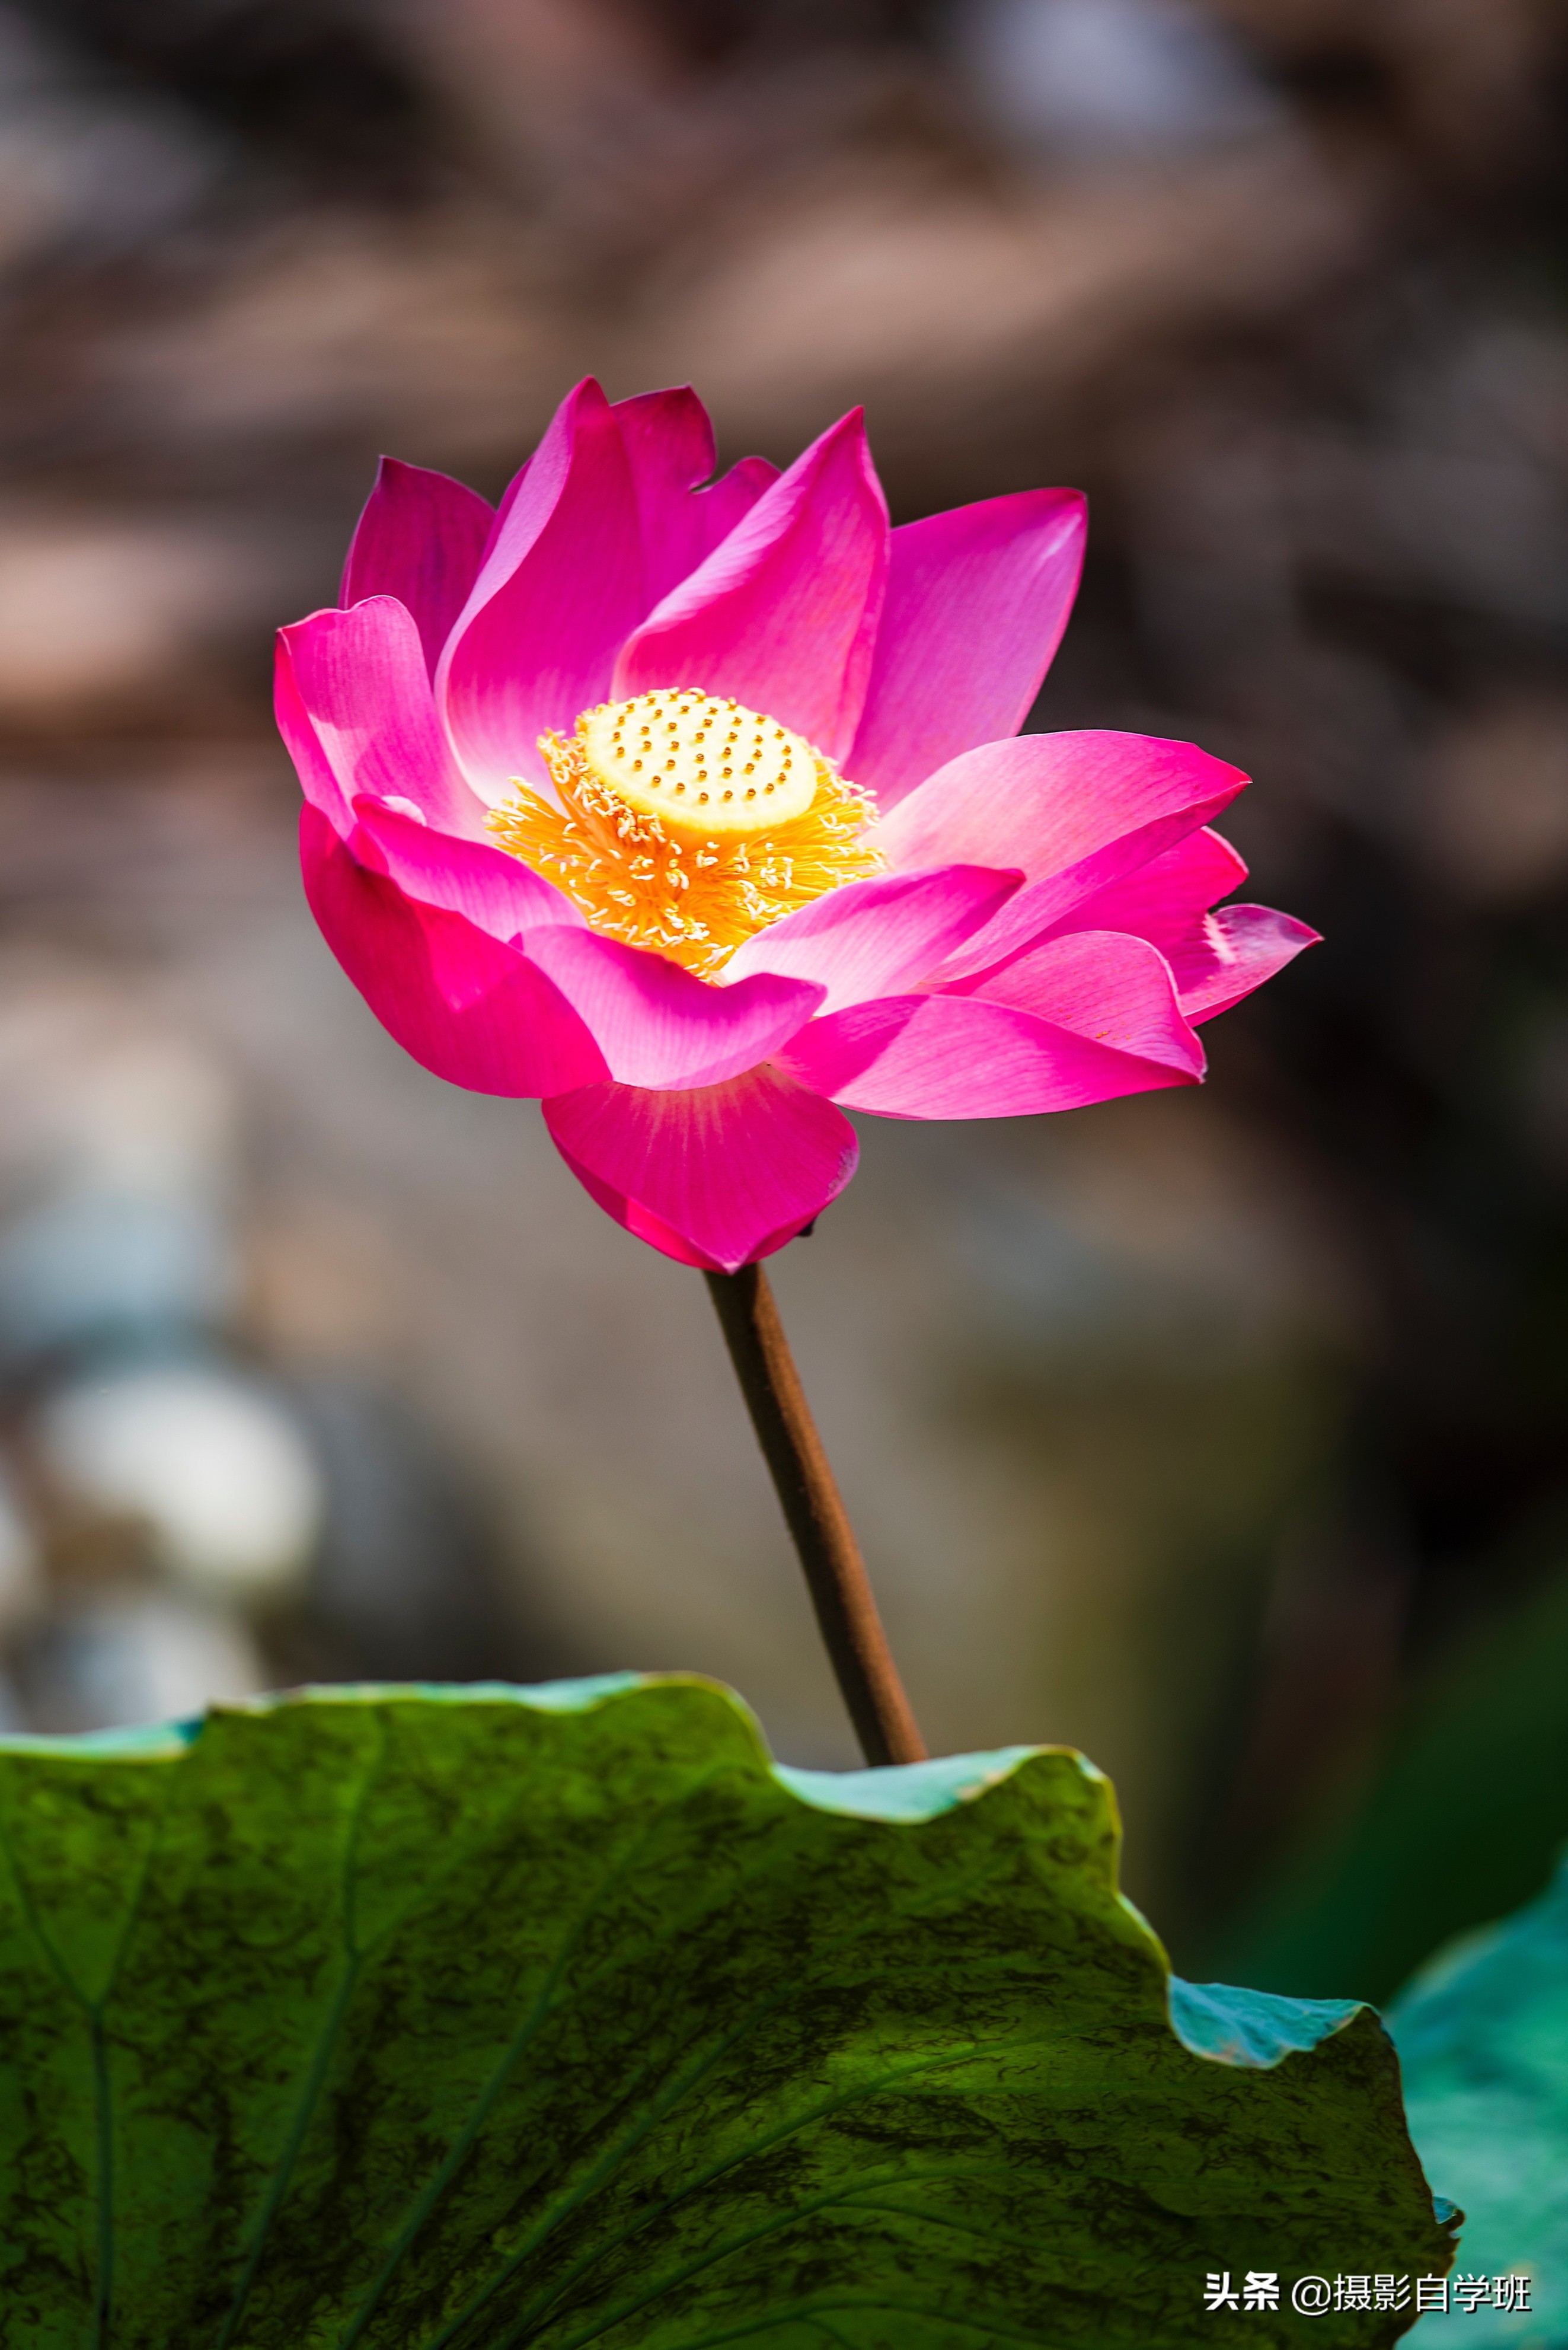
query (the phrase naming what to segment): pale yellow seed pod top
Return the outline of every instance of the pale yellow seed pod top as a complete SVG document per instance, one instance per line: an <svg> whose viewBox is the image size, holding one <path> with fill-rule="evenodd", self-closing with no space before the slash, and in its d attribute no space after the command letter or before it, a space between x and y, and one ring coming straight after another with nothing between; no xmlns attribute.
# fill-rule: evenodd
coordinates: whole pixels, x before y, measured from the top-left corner
<svg viewBox="0 0 1568 2350"><path fill-rule="evenodd" d="M655 816L669 834L720 841L763 834L807 812L815 795L819 779L818 755L803 737L737 702L690 691L670 690L600 707L579 718L577 730L587 767L640 816Z"/></svg>

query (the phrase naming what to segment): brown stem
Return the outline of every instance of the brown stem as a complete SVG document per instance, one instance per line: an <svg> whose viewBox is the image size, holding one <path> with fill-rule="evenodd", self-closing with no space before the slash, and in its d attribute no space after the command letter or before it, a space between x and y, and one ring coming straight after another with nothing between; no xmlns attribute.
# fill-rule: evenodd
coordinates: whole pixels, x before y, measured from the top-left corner
<svg viewBox="0 0 1568 2350"><path fill-rule="evenodd" d="M706 1274L737 1377L807 1581L824 1641L867 1762L877 1765L921 1761L927 1752L892 1658L853 1530L805 1399L766 1275L759 1265L748 1265L733 1274Z"/></svg>

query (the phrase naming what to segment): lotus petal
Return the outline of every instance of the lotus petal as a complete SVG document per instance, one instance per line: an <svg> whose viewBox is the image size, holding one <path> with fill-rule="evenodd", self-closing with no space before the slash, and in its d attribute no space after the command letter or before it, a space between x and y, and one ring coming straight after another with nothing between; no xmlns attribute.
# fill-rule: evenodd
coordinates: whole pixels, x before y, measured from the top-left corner
<svg viewBox="0 0 1568 2350"><path fill-rule="evenodd" d="M760 1066L726 1083L690 1091L647 1091L622 1085L593 1087L548 1101L544 1113L556 1146L597 1201L629 1232L681 1262L726 1273L772 1253L796 1236L845 1187L854 1172L858 1149L853 1128L836 1109L774 1067Z"/></svg>
<svg viewBox="0 0 1568 2350"><path fill-rule="evenodd" d="M473 585L494 519L493 508L476 493L446 474L382 457L372 493L362 514L346 562L339 600L345 609L376 595L394 596L410 613L418 628L431 677L450 631Z"/></svg>
<svg viewBox="0 0 1568 2350"><path fill-rule="evenodd" d="M866 706L846 771L888 811L926 778L963 752L1017 733L1027 715L1066 625L1080 576L1086 529L1086 501L1075 491L1052 489L998 498L904 525L891 533L888 582Z"/></svg>

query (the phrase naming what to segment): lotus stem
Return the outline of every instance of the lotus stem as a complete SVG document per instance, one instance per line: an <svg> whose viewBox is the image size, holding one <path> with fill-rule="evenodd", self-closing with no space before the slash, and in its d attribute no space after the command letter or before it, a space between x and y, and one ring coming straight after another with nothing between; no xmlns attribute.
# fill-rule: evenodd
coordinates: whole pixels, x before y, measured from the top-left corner
<svg viewBox="0 0 1568 2350"><path fill-rule="evenodd" d="M876 1766L922 1761L927 1752L892 1656L855 1534L804 1393L770 1284L760 1264L749 1264L731 1275L710 1271L706 1275L738 1380L807 1582L824 1642L867 1764Z"/></svg>

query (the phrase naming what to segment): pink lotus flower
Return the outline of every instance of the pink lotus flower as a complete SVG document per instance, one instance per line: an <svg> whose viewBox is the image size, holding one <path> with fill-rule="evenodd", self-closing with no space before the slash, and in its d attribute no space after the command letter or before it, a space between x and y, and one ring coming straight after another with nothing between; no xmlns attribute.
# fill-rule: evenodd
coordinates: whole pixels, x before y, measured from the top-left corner
<svg viewBox="0 0 1568 2350"><path fill-rule="evenodd" d="M1205 1060L1194 1026L1241 998L1314 939L1306 927L1262 907L1215 907L1246 868L1207 824L1246 784L1241 773L1189 745L1110 732L1017 736L1064 629L1082 564L1084 500L1062 489L1007 495L891 530L857 412L830 429L784 473L752 458L705 488L715 452L707 414L687 389L609 404L592 380L572 392L497 511L447 476L386 461L349 552L341 607L282 632L276 711L303 785L302 857L310 906L339 962L391 1035L425 1067L466 1088L541 1099L552 1139L591 1195L629 1230L681 1262L729 1271L784 1246L847 1184L857 1152L846 1108L903 1118L1015 1117L1200 1080Z"/></svg>

